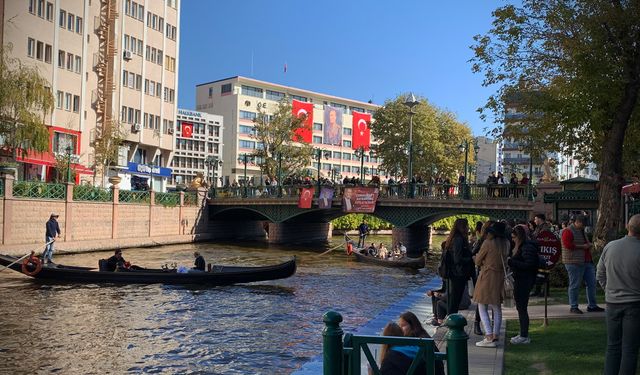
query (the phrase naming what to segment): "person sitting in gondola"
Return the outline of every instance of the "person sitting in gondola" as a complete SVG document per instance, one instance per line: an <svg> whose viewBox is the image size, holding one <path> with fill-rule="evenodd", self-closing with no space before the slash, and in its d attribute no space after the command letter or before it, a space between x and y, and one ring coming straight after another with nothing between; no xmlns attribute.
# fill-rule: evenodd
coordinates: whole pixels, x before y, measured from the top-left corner
<svg viewBox="0 0 640 375"><path fill-rule="evenodd" d="M204 257L197 251L193 254L195 258L195 264L194 262L195 267L191 268L194 270L201 271L205 271L206 265L206 263Z"/></svg>
<svg viewBox="0 0 640 375"><path fill-rule="evenodd" d="M121 249L116 249L114 255L107 259L106 264L106 270L112 272L119 271L123 271L138 270L142 269L140 266L132 265L123 258Z"/></svg>
<svg viewBox="0 0 640 375"><path fill-rule="evenodd" d="M369 256L373 256L373 257L377 256L378 251L374 243L371 243L369 247L367 249L367 253Z"/></svg>
<svg viewBox="0 0 640 375"><path fill-rule="evenodd" d="M388 250L384 244L382 243L381 242L378 248L378 257L382 259L386 259L388 256Z"/></svg>

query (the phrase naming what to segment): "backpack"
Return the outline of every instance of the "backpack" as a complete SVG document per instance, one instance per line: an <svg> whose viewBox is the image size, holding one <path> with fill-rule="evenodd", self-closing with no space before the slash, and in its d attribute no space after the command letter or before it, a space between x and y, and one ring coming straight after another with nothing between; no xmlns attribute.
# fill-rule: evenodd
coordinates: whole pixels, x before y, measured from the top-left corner
<svg viewBox="0 0 640 375"><path fill-rule="evenodd" d="M451 252L447 249L443 249L442 252L440 262L437 271L438 275L443 279L449 279L452 275L452 257Z"/></svg>

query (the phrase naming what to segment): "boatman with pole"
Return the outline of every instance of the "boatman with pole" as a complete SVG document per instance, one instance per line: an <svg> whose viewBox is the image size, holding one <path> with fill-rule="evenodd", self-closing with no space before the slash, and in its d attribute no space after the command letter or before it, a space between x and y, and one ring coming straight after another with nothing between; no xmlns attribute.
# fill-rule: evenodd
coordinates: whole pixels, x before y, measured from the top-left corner
<svg viewBox="0 0 640 375"><path fill-rule="evenodd" d="M54 249L54 243L57 237L59 237L61 233L57 219L60 216L56 213L51 213L50 218L46 223L46 235L45 235L47 243L42 257L43 261L43 264L52 264L52 257Z"/></svg>
<svg viewBox="0 0 640 375"><path fill-rule="evenodd" d="M365 240L367 235L369 231L369 228L366 222L367 221L363 219L362 223L358 226L359 236L358 247L364 247L365 245Z"/></svg>

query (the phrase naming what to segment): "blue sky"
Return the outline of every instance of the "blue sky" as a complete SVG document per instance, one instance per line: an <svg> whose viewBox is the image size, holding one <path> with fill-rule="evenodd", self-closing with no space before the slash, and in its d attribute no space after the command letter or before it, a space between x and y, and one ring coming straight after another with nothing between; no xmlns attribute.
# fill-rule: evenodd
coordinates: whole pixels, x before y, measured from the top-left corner
<svg viewBox="0 0 640 375"><path fill-rule="evenodd" d="M263 1L255 0L182 0L181 5L179 104L180 108L195 109L195 84L240 75L337 96L382 104L385 100L410 91L428 98L432 104L455 113L460 121L468 123L475 135L485 134L484 128L493 126L491 122L481 121L476 109L484 104L493 89L481 87L482 76L471 72L470 60L474 34L485 34L491 26L491 11L506 3L500 0L450 1L423 0L401 1L330 0L321 2L282 0ZM253 75L250 69L253 53ZM282 72L286 61L287 73Z"/></svg>

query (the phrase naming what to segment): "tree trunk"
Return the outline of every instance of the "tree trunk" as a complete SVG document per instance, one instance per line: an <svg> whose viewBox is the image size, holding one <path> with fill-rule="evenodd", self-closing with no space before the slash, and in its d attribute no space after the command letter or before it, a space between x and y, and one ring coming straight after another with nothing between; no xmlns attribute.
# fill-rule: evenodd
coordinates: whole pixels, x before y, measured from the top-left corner
<svg viewBox="0 0 640 375"><path fill-rule="evenodd" d="M594 233L594 243L597 249L602 249L608 241L615 239L621 223L621 188L624 181L622 159L624 137L632 114L636 106L640 89L640 81L635 73L632 80L626 84L624 94L616 112L610 130L606 135L606 140L603 146L601 168L600 168L598 220Z"/></svg>

